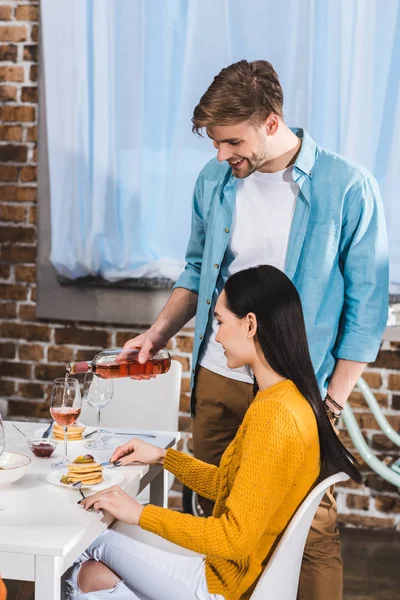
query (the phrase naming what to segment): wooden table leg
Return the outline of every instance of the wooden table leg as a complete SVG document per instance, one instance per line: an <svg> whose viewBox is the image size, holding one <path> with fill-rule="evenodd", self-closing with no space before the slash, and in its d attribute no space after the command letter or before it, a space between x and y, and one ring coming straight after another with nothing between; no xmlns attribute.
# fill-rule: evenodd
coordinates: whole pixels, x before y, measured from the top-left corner
<svg viewBox="0 0 400 600"><path fill-rule="evenodd" d="M40 556L36 556L35 571L35 600L61 600L61 558L52 556L38 555Z"/></svg>

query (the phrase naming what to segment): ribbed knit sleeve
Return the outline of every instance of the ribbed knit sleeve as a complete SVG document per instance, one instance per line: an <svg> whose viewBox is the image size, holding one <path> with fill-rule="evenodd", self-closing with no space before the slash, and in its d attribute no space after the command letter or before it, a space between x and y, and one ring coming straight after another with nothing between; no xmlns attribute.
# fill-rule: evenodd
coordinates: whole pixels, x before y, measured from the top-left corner
<svg viewBox="0 0 400 600"><path fill-rule="evenodd" d="M217 495L219 483L219 471L218 467L208 464L193 457L173 449L168 449L163 465L165 469L172 473L185 485L198 494L211 500L215 501Z"/></svg>
<svg viewBox="0 0 400 600"><path fill-rule="evenodd" d="M279 401L271 397L265 402L254 401L247 412L243 424L242 456L235 480L226 501L225 510L221 517L200 518L148 504L141 513L140 527L157 534L176 544L211 557L216 557L237 561L250 555L257 546L270 519L283 504L299 478L304 459L305 451L304 444L291 412ZM223 470L221 461L220 474L220 493L224 494L224 489L227 485L228 469ZM229 462L229 451L233 452L234 446L230 445L224 456Z"/></svg>

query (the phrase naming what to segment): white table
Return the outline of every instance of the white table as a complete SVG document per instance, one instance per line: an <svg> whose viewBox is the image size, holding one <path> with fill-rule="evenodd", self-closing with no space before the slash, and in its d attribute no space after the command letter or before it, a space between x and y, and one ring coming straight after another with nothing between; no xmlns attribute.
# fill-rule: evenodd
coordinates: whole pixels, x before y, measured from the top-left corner
<svg viewBox="0 0 400 600"><path fill-rule="evenodd" d="M109 514L84 511L77 503L80 498L80 492L55 486L45 480L51 468L50 464L63 455L63 442L59 442L55 451L50 459L36 458L29 449L25 439L8 421L4 422L6 438L6 451L20 452L29 456L32 460L24 477L10 486L0 489L0 536L0 573L4 579L15 579L35 582L35 600L61 600L60 578L76 559L114 520ZM150 485L150 502L162 506L165 492L163 471L161 466L133 465L121 468L125 480L119 485L134 498L145 486ZM72 460L82 454L90 453L99 461L109 460L111 450L96 451L84 449L84 442L68 442L68 455ZM167 448L173 446L179 438L179 433L155 431L156 439L145 439L160 447ZM33 433L46 428L46 424L17 422L17 426L29 436L33 438ZM109 440L117 446L131 438L123 436L115 436Z"/></svg>

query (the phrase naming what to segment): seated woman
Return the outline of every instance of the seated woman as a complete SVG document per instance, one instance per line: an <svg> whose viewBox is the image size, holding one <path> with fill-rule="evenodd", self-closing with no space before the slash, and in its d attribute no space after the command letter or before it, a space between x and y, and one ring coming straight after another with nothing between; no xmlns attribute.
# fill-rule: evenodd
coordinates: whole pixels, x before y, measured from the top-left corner
<svg viewBox="0 0 400 600"><path fill-rule="evenodd" d="M101 535L88 549L71 571L68 580L68 599L83 599L200 600L235 600L249 598L277 541L297 509L317 481L322 465L347 473L358 482L360 476L352 458L337 438L324 409L309 353L301 304L296 288L282 271L266 265L238 272L229 278L218 300L215 313L219 323L217 340L224 347L229 368L249 365L260 390L249 408L235 438L227 448L217 468L173 449L165 450L135 439L117 449L111 459L125 465L133 461L149 464L161 464L195 492L216 502L213 515L205 519L151 505L143 506L117 487L102 491L81 502L85 508L105 509L123 523Z"/></svg>

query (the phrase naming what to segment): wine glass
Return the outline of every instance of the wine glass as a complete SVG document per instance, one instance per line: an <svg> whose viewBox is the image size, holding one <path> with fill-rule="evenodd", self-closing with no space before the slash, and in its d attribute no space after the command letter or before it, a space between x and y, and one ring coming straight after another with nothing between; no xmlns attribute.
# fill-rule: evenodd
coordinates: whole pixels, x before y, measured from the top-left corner
<svg viewBox="0 0 400 600"><path fill-rule="evenodd" d="M81 396L78 379L73 378L65 378L55 379L51 394L51 400L50 413L55 422L64 427L64 456L62 460L51 465L54 468L62 468L68 465L67 448L67 427L75 423L79 417L81 410Z"/></svg>
<svg viewBox="0 0 400 600"><path fill-rule="evenodd" d="M1 415L0 413L0 457L3 453L5 448L5 435L4 428Z"/></svg>
<svg viewBox="0 0 400 600"><path fill-rule="evenodd" d="M113 447L104 441L101 435L100 428L101 411L108 405L112 398L114 393L114 388L112 380L99 378L88 371L85 376L83 387L84 392L84 396L88 404L93 408L97 410L97 429L95 439L87 442L84 447L99 450L110 448Z"/></svg>

